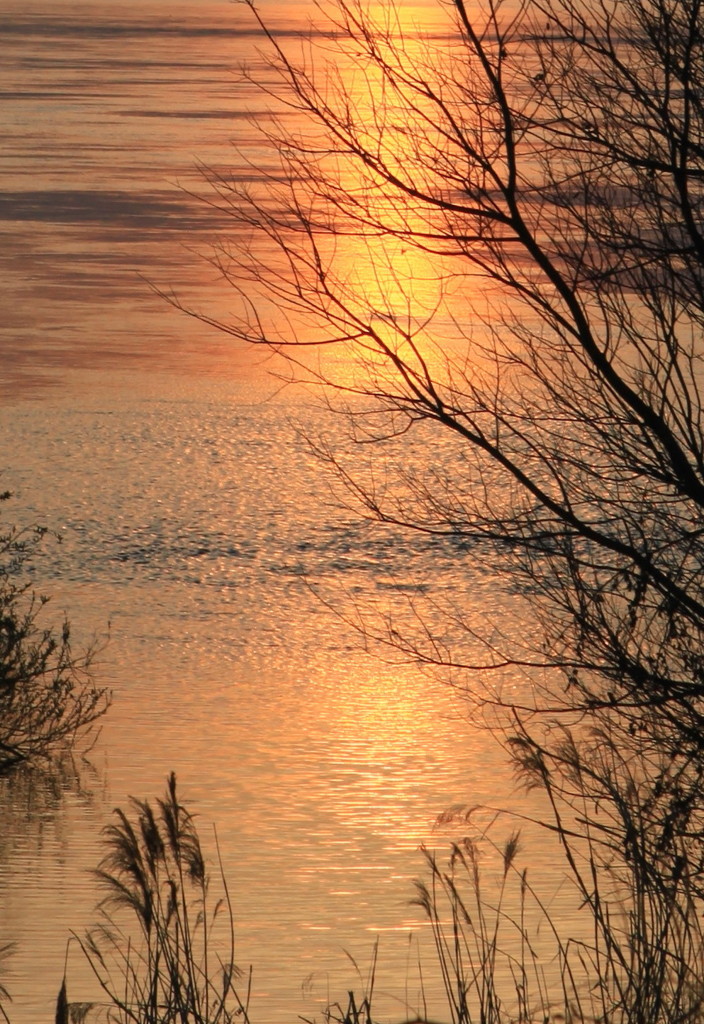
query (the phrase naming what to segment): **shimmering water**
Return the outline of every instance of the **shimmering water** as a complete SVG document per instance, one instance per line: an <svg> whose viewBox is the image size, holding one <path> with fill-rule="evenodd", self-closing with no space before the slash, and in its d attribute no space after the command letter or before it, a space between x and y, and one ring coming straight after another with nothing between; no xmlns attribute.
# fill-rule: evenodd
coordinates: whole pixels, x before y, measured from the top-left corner
<svg viewBox="0 0 704 1024"><path fill-rule="evenodd" d="M88 870L98 860L100 828L127 795L157 796L170 769L177 772L185 800L199 813L206 844L215 821L235 904L240 961L254 964L254 1018L273 1022L316 1012L329 997L341 998L356 979L342 948L366 965L376 935L381 935L381 975L389 1012L403 1018L419 1009L409 958L408 933L422 931L420 912L409 905L421 842L442 846L448 837L432 829L436 816L453 803L502 802L512 781L492 740L466 720L465 706L440 681L408 665L367 653L341 619L359 604L409 614L408 598L433 587L487 617L512 609L478 550L471 553L373 528L335 506L324 473L300 436L336 428L304 393L277 392L254 356L170 308L144 279L220 315L228 299L199 255L227 225L180 187L201 188L196 162L227 166L232 123L260 101L236 82L231 70L258 42L241 8L223 2L75 4L68 0L7 0L0 15L4 57L0 70L2 149L0 156L2 484L16 494L6 514L21 522L41 521L63 536L33 567L38 582L84 637L111 635L98 665L99 678L114 687L115 701L87 765L39 778L4 779L0 787L0 940L18 944L5 979L14 995L13 1022L47 1020L60 983L69 928L79 932L89 923L96 895ZM72 999L94 994L74 945L69 958ZM301 24L306 9L278 4L272 11L287 32Z"/></svg>

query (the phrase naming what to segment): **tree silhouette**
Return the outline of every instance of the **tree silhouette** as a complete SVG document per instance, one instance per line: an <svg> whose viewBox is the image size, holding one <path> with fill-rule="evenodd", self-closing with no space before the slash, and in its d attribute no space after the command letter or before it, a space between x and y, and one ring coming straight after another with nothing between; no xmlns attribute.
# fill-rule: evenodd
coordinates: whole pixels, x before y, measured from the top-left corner
<svg viewBox="0 0 704 1024"><path fill-rule="evenodd" d="M424 425L453 436L464 453L463 480L413 479L387 499L353 479L348 483L375 517L435 533L486 541L511 554L508 572L541 593L545 634L538 661L564 674L570 706L606 704L623 712L628 731L652 713L673 730L673 744L698 751L702 732L702 514L704 483L700 365L703 312L704 51L698 2L544 3L533 1L512 7L491 3L480 24L463 2L452 5L453 17L426 36L403 24L401 9L384 9L384 24L361 4L337 3L326 34L311 36L298 64L266 27L279 104L297 117L272 119L264 135L279 160L242 187L211 172L210 179L240 229L236 247L215 257L242 302L223 328L238 337L283 351L301 376L329 384L344 398L360 438L384 440ZM325 348L344 349L356 372L339 375L306 354Z"/></svg>
<svg viewBox="0 0 704 1024"><path fill-rule="evenodd" d="M498 651L485 639L484 659L447 649L429 621L416 638L389 631L386 640L450 670L520 665L532 674L532 691L524 700L492 697L511 711L511 748L519 764L553 801L558 828L579 883L604 935L613 937L597 879L578 865L570 836L588 834L602 864L659 907L686 904L702 870L701 795L704 778L704 436L702 430L702 329L704 325L704 21L700 3L689 0L524 0L518 3L438 4L424 27L404 5L339 0L298 46L268 29L253 3L250 8L267 41L266 70L253 65L248 78L263 83L276 112L266 123L245 184L210 171L216 202L233 217L236 241L213 256L237 298L230 320L216 324L233 336L283 353L295 376L323 385L328 399L345 413L359 448L353 459L319 445L365 512L378 520L463 542L469 558L490 548L498 571L528 598L541 629ZM364 452L375 458L417 437L428 457L384 486L358 469ZM640 918L639 933L649 936L636 987L646 1002L659 984L645 966L658 941L654 919ZM485 672L465 677L475 696L489 700ZM483 640L468 623L467 638L481 648Z"/></svg>

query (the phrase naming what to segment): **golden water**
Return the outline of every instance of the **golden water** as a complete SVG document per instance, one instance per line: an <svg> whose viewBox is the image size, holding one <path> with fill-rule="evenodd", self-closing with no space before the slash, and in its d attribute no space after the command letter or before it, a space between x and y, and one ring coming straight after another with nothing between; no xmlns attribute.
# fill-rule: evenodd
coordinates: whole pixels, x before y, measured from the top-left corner
<svg viewBox="0 0 704 1024"><path fill-rule="evenodd" d="M334 507L323 472L296 433L336 429L302 392L276 394L261 358L172 309L147 282L217 316L226 315L228 297L200 255L229 226L190 194L202 188L197 162L237 172L229 139L262 99L238 82L233 70L260 42L240 6L213 2L74 3L69 0L8 0L2 11L0 214L2 277L2 485L16 492L7 517L48 524L64 537L33 566L38 585L69 615L79 638L110 633L97 676L114 688L114 703L86 766L45 777L3 781L0 790L0 940L17 943L5 980L14 995L14 1024L47 1020L61 980L67 935L89 924L96 895L88 870L98 861L100 829L128 795L159 796L168 771L176 770L184 799L198 814L206 849L215 822L235 905L240 963L254 964L254 1019L276 1021L317 1012L328 998L342 999L356 979L345 949L365 967L378 934L386 1011L400 1019L418 1012L417 979L409 963L408 934L422 932L420 910L409 905L421 842L442 847L450 836L432 829L436 816L454 803L507 803L513 786L493 740L466 720L466 707L439 680L408 665L362 652L358 638L310 590L319 587L343 615L365 601L407 615L409 599L433 580L439 594L503 619L513 608L481 557L368 526ZM88 999L95 991L74 945L69 956L69 996ZM289 32L309 17L305 6L277 5L270 11ZM537 867L550 871L545 852L532 852Z"/></svg>

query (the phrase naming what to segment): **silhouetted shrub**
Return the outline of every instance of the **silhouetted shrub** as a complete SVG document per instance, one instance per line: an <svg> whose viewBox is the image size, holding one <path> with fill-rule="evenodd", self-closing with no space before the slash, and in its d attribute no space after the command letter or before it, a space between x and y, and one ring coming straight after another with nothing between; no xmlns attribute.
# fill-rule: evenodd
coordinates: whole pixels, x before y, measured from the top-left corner
<svg viewBox="0 0 704 1024"><path fill-rule="evenodd" d="M48 756L58 743L71 741L103 714L109 705L110 695L106 688L96 686L91 673L91 665L95 651L91 646L76 653L72 647L70 623L64 618L58 625L46 621L45 609L49 599L36 591L26 573L26 562L36 551L47 533L44 528L37 526L25 529L9 528L0 533L0 771L4 771L21 762ZM0 498L4 502L9 496L6 492Z"/></svg>

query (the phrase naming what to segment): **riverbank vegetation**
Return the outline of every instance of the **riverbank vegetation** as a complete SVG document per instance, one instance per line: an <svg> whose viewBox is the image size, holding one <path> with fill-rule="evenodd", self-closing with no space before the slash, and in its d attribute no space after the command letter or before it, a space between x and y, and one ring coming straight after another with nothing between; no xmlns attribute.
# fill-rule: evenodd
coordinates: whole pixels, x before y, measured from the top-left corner
<svg viewBox="0 0 704 1024"><path fill-rule="evenodd" d="M470 811L447 868L431 857L416 896L428 918L452 1024L525 1024L585 1021L607 1024L693 1024L704 1017L704 523L704 17L699 0L540 0L437 3L425 28L414 6L336 0L305 41L272 32L253 2L247 6L267 49L245 74L265 87L273 108L254 152L241 155L248 177L209 172L214 202L231 216L236 240L213 256L238 305L222 331L285 357L292 377L318 388L350 426L347 446L310 441L360 512L382 527L420 531L454 546L469 575L474 559L492 560L498 580L532 615L530 635L503 633L449 600L444 621L424 613L420 592L407 622L364 615L354 622L366 641L390 647L445 674L487 716L522 778L546 797L544 828L555 839L590 926L585 936L563 935L518 863L514 836L501 846L498 890L484 887ZM107 831L109 854L101 870L111 909L135 915L139 946L112 919L84 948L119 1021L249 1019L248 998L237 986L233 947L205 962L210 913L203 864L190 816L178 809L174 784L156 812L141 802ZM329 1009L329 1017L354 1024L374 1019L371 991ZM428 455L411 471L397 453L411 442ZM67 637L51 647L49 665L61 667ZM535 927L553 937L549 955L534 944Z"/></svg>
<svg viewBox="0 0 704 1024"><path fill-rule="evenodd" d="M36 591L27 572L28 565L46 538L46 531L39 527L20 530L7 526L0 534L0 772L10 771L20 763L50 757L59 745L73 742L77 735L88 730L107 709L110 698L107 689L96 685L91 674L91 664L96 650L89 648L76 652L72 644L70 625L65 618L57 625L47 620L47 598ZM0 501L8 501L10 494L0 495Z"/></svg>
<svg viewBox="0 0 704 1024"><path fill-rule="evenodd" d="M605 879L598 844L585 850L584 868L595 880L588 912L592 923L585 938L566 934L531 884L529 873L522 865L517 831L497 846L488 837L467 837L452 846L446 863L425 851L425 872L416 884L415 901L429 926L429 944L419 947L421 992L418 1005L407 1006L404 1018L421 1022L429 1015L422 985L445 990L442 1019L455 1024L556 1024L566 1022L636 1024L701 1020L704 1011L701 966L704 955L704 930L696 888L683 865L681 888L673 889L662 874L658 899L653 884L638 891ZM252 968L236 965L234 914L216 840L210 853L203 851L194 818L178 799L175 775L170 775L165 795L155 803L135 799L128 810L118 809L104 835L105 856L94 875L104 893L96 926L85 937L76 937L104 995L100 1002L72 1002L70 980L65 978L57 1001L56 1024L90 1020L140 1024L227 1024L258 1019L251 1001ZM375 959L363 988L322 1010L326 1024L372 1024L379 1021L375 1001ZM657 873L657 867L640 863L634 876ZM573 837L560 832L560 839L571 848Z"/></svg>

